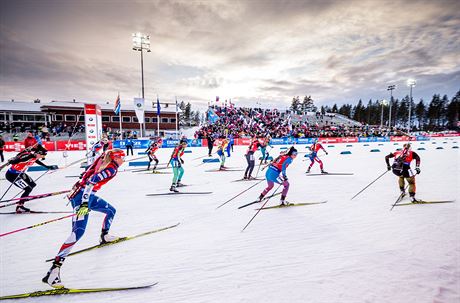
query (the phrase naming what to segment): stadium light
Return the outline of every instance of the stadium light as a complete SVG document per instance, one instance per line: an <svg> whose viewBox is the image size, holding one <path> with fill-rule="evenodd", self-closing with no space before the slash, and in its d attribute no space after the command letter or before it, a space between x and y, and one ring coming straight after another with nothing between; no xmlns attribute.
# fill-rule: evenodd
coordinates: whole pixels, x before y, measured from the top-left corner
<svg viewBox="0 0 460 303"><path fill-rule="evenodd" d="M144 82L143 61L143 51L150 52L151 52L150 47L150 36L139 32L132 34L133 46L132 50L136 51L140 51L141 53L141 67L142 95L142 99L144 99L145 101L144 86ZM142 127L141 129L141 138L142 136ZM143 124L145 128L145 124L143 123Z"/></svg>
<svg viewBox="0 0 460 303"><path fill-rule="evenodd" d="M411 115L412 97L412 92L413 86L414 88L416 84L416 80L411 78L407 80L407 86L411 87L410 88L410 94L409 105L408 122L408 132L410 132L411 128Z"/></svg>
<svg viewBox="0 0 460 303"><path fill-rule="evenodd" d="M392 107L393 99L392 92L396 87L396 85L389 85L387 89L387 91L390 91L390 95L389 108L389 118L388 125L390 129L391 127L391 121Z"/></svg>

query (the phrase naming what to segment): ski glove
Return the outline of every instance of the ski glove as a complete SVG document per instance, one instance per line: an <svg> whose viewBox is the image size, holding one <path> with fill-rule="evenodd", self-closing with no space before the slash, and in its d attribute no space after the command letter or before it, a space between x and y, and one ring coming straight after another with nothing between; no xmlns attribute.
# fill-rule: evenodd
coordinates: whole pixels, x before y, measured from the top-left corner
<svg viewBox="0 0 460 303"><path fill-rule="evenodd" d="M184 164L184 160L181 158L180 160L182 164Z"/></svg>
<svg viewBox="0 0 460 303"><path fill-rule="evenodd" d="M391 171L391 166L389 164L387 167L388 172L390 169Z"/></svg>
<svg viewBox="0 0 460 303"><path fill-rule="evenodd" d="M287 181L288 179L288 177L287 176L283 176L283 181Z"/></svg>
<svg viewBox="0 0 460 303"><path fill-rule="evenodd" d="M56 165L53 165L46 167L50 170L57 170L58 168L58 166Z"/></svg>
<svg viewBox="0 0 460 303"><path fill-rule="evenodd" d="M88 206L88 202L83 202L80 206L77 211L77 215L80 216L84 216L88 214L90 210L89 210Z"/></svg>
<svg viewBox="0 0 460 303"><path fill-rule="evenodd" d="M420 174L421 172L420 168L419 167L416 167L415 171L416 169L416 174Z"/></svg>
<svg viewBox="0 0 460 303"><path fill-rule="evenodd" d="M327 156L328 154L328 152L324 152L326 153Z"/></svg>

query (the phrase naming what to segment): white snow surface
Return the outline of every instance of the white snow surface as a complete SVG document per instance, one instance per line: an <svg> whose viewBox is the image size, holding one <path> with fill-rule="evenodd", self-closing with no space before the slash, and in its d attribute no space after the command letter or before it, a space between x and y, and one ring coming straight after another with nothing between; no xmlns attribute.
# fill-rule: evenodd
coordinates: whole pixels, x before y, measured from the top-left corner
<svg viewBox="0 0 460 303"><path fill-rule="evenodd" d="M402 206L389 210L399 194L397 179L390 171L351 202L351 197L387 169L383 157L402 145L371 143L367 147L362 143L348 144L323 144L330 154L322 157L327 171L334 172L354 172L353 176L305 176L308 162L301 153L287 171L291 188L287 199L291 202L310 202L327 200L326 204L266 210L262 210L246 230L241 230L255 213L258 206L236 209L241 205L256 199L265 186L265 181L222 207L216 207L250 186L253 182L230 182L243 177L243 171L225 172L204 172L218 167L219 163L201 164L203 159L194 159L206 154L207 148L187 148L193 152L184 155L185 173L182 182L191 186L179 189L183 191L214 191L209 195L193 195L148 197L148 193L168 192L172 175L137 173L123 170L129 167L125 163L117 176L99 191L98 195L116 207L117 211L110 233L121 236L133 235L180 222L179 227L67 258L61 270L61 278L67 287L78 288L132 286L160 282L148 289L114 292L58 296L24 299L28 302L309 302L329 303L382 302L460 302L460 282L459 149L454 149L460 138L442 138L423 143L415 141L413 148L421 157L421 173L417 178L417 197L427 200L456 200L456 203ZM71 230L71 219L66 219L0 238L0 296L49 289L41 280L51 265L44 260L54 257ZM76 165L42 177L32 193L37 194L69 189L77 179L65 177L80 174L81 169ZM66 214L35 214L31 215L0 215L0 234L65 215ZM103 215L92 211L85 235L74 247L74 251L98 243ZM62 195L29 202L27 206L34 210L72 211ZM243 153L247 147L237 146L225 165L245 169L246 163ZM50 153L45 162L64 166L65 162L61 152ZM172 149L162 149L157 153L161 162L167 162ZM68 163L83 156L83 152L69 152ZM4 169L0 183L2 193L10 186L4 179ZM279 197L273 197L266 206L279 204ZM19 191L14 187L4 198L11 198ZM306 145L297 145L300 152L306 152ZM276 146L270 154L278 155L280 147ZM350 150L352 155L340 155L343 150ZM36 179L43 172L31 172ZM316 163L311 172L320 172ZM0 211L14 211L13 206ZM377 147L381 152L369 152Z"/></svg>

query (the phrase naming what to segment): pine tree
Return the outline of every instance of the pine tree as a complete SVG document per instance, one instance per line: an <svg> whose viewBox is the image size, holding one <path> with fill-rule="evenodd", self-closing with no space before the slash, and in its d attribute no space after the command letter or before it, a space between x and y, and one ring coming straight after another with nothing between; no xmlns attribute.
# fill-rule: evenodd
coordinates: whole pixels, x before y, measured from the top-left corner
<svg viewBox="0 0 460 303"><path fill-rule="evenodd" d="M315 112L317 111L317 107L314 104L314 102L311 96L305 96L303 100L301 105L302 113L309 112Z"/></svg>
<svg viewBox="0 0 460 303"><path fill-rule="evenodd" d="M397 112L396 113L397 118L399 122L402 126L407 127L408 119L408 110L409 100L409 96L406 95L401 101Z"/></svg>
<svg viewBox="0 0 460 303"><path fill-rule="evenodd" d="M431 129L434 129L439 123L439 109L441 101L440 99L440 95L434 94L428 108L428 113L429 125Z"/></svg>
<svg viewBox="0 0 460 303"><path fill-rule="evenodd" d="M188 102L185 106L184 114L184 118L186 122L189 122L191 119L191 104Z"/></svg>
<svg viewBox="0 0 460 303"><path fill-rule="evenodd" d="M460 89L453 98L447 107L446 116L448 123L449 128L454 129L458 129L459 127L460 105Z"/></svg>
<svg viewBox="0 0 460 303"><path fill-rule="evenodd" d="M353 109L353 119L359 122L363 122L364 114L364 107L362 103L362 102L361 98L358 102L358 103Z"/></svg>
<svg viewBox="0 0 460 303"><path fill-rule="evenodd" d="M447 120L447 107L449 103L449 100L447 95L444 95L442 99L440 100L439 109L439 118L440 120L439 124L443 126L446 124Z"/></svg>
<svg viewBox="0 0 460 303"><path fill-rule="evenodd" d="M419 102L415 107L415 114L418 120L419 129L423 129L425 116L426 116L426 107L422 98Z"/></svg>
<svg viewBox="0 0 460 303"><path fill-rule="evenodd" d="M338 109L337 104L334 104L331 110L332 113L338 113Z"/></svg>
<svg viewBox="0 0 460 303"><path fill-rule="evenodd" d="M293 100L292 100L290 109L292 110L294 114L298 114L299 113L300 105L300 100L298 95L297 97L293 97Z"/></svg>

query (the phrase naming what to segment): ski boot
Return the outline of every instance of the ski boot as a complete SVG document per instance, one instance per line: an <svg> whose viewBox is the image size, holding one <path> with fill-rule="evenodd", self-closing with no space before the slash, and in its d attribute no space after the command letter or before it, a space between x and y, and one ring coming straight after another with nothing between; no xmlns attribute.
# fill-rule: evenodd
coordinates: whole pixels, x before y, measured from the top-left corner
<svg viewBox="0 0 460 303"><path fill-rule="evenodd" d="M406 196L406 192L404 188L400 188L400 195L401 199Z"/></svg>
<svg viewBox="0 0 460 303"><path fill-rule="evenodd" d="M307 167L309 168L307 169L306 173L310 173L311 167Z"/></svg>
<svg viewBox="0 0 460 303"><path fill-rule="evenodd" d="M60 278L60 267L61 267L64 260L64 258L56 257L54 261L53 260L53 264L47 273L46 276L42 278L42 282L43 282L49 285L54 288L64 288L64 286Z"/></svg>
<svg viewBox="0 0 460 303"><path fill-rule="evenodd" d="M100 240L100 244L104 244L116 241L120 239L120 237L115 236L108 234L108 230L102 230Z"/></svg>
<svg viewBox="0 0 460 303"><path fill-rule="evenodd" d="M412 195L410 198L411 203L419 203L422 201L417 199L416 200L415 196L416 195Z"/></svg>
<svg viewBox="0 0 460 303"><path fill-rule="evenodd" d="M244 174L243 180L248 180L249 178L245 175Z"/></svg>
<svg viewBox="0 0 460 303"><path fill-rule="evenodd" d="M260 194L258 198L258 202L262 202L263 198L264 200L264 195L262 194Z"/></svg>
<svg viewBox="0 0 460 303"><path fill-rule="evenodd" d="M176 187L184 187L185 185L180 182L180 180L176 183Z"/></svg>
<svg viewBox="0 0 460 303"><path fill-rule="evenodd" d="M282 199L280 201L280 206L288 206L290 203L289 202Z"/></svg>
<svg viewBox="0 0 460 303"><path fill-rule="evenodd" d="M176 187L173 183L173 186L172 184L169 190L172 192L176 192L175 193L179 192L176 188Z"/></svg>
<svg viewBox="0 0 460 303"><path fill-rule="evenodd" d="M328 174L328 172L327 172L322 169L321 168L321 173L324 174Z"/></svg>
<svg viewBox="0 0 460 303"><path fill-rule="evenodd" d="M20 205L17 205L16 209L16 213L18 214L25 213L30 213L31 211L30 209L26 207L22 204L18 204Z"/></svg>

